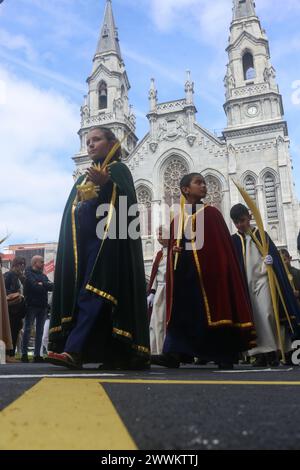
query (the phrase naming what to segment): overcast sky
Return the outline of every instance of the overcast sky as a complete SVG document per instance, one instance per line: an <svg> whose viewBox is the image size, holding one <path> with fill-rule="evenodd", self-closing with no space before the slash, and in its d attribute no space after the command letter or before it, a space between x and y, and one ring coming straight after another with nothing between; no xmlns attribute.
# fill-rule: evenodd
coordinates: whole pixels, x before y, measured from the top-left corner
<svg viewBox="0 0 300 470"><path fill-rule="evenodd" d="M73 162L71 158L79 149L80 106L87 91L86 79L89 75L104 13L105 0L5 0L0 6L0 124L1 159L0 210L0 238L11 231L10 243L43 242L57 240L62 211L72 183ZM148 122L144 116L148 110L148 91L151 77L155 76L160 102L184 98L185 71L190 68L195 84L195 99L198 112L198 123L212 131L224 129L226 122L223 109L224 97L223 81L227 59L226 49L232 12L232 0L112 0L123 55L131 84L130 101L137 115L137 134L140 139L148 129ZM294 163L294 176L299 198L300 191L300 0L256 0L257 11L270 40L271 56L284 102L291 140L291 152Z"/></svg>

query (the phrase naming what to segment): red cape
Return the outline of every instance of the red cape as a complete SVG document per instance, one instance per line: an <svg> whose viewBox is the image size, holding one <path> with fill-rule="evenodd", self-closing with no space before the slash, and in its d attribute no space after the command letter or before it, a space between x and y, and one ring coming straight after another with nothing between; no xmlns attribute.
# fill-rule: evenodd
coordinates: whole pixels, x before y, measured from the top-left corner
<svg viewBox="0 0 300 470"><path fill-rule="evenodd" d="M156 255L152 268L149 284L148 285L147 294L148 296L151 292L152 287L156 276L158 271L159 265L163 256L163 249L161 249Z"/></svg>
<svg viewBox="0 0 300 470"><path fill-rule="evenodd" d="M198 273L198 281L199 295L203 295L204 301L206 318L208 327L234 327L246 332L250 344L254 338L255 333L251 305L243 281L236 252L227 226L219 210L210 206L204 206L204 217L200 210L195 215L197 223L204 223L204 245L200 250L194 249L192 259ZM173 247L176 243L174 232L174 220L171 225L171 237L168 254L167 273L167 323L171 320L173 295L173 282L176 271L174 273L174 260Z"/></svg>

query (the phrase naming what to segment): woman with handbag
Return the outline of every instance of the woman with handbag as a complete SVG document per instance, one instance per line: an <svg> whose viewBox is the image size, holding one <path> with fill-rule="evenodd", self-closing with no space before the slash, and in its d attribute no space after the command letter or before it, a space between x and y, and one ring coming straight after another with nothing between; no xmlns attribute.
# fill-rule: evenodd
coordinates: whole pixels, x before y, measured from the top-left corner
<svg viewBox="0 0 300 470"><path fill-rule="evenodd" d="M5 345L6 351L12 350L12 341L10 325L9 319L8 308L4 283L2 272L2 262L0 257L0 341L3 341ZM8 354L5 361L10 362Z"/></svg>
<svg viewBox="0 0 300 470"><path fill-rule="evenodd" d="M14 359L16 348L17 340L23 324L23 319L25 315L25 306L24 297L22 293L24 280L25 258L21 257L16 257L12 262L11 269L4 276L8 307L13 346L10 352L11 361L14 362L13 357Z"/></svg>

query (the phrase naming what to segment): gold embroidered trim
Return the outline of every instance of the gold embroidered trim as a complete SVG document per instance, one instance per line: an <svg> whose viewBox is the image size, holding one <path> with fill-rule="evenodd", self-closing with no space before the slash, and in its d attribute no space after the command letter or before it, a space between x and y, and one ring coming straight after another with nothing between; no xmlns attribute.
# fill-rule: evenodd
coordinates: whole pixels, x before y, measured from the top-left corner
<svg viewBox="0 0 300 470"><path fill-rule="evenodd" d="M133 339L131 333L115 328L113 328L113 333L118 334L116 335L127 337L125 338ZM150 350L147 348L143 346L137 345L132 345L132 348L138 351L142 352L146 354L150 354Z"/></svg>
<svg viewBox="0 0 300 470"><path fill-rule="evenodd" d="M60 326L58 327L54 327L49 330L49 334L62 331L62 327Z"/></svg>
<svg viewBox="0 0 300 470"><path fill-rule="evenodd" d="M196 243L192 242L193 252L194 257L198 274L199 278L200 286L202 291L208 322L209 326L230 325L240 328L249 328L253 326L253 322L243 323L234 323L230 320L222 320L215 322L212 321L211 316L207 295L205 290L203 281L202 272L195 244Z"/></svg>
<svg viewBox="0 0 300 470"><path fill-rule="evenodd" d="M86 287L86 289L110 301L115 305L117 306L118 304L118 302L116 298L109 294L94 287L89 284L87 284Z"/></svg>
<svg viewBox="0 0 300 470"><path fill-rule="evenodd" d="M131 333L115 328L113 328L113 333L117 334L118 335L126 337L131 339L133 338L131 334Z"/></svg>

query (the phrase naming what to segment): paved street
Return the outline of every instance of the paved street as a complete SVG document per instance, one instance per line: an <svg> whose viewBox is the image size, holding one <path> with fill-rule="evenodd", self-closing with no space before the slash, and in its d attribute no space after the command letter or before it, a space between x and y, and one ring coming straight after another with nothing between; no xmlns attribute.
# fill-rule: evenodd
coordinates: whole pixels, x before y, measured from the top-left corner
<svg viewBox="0 0 300 470"><path fill-rule="evenodd" d="M256 371L244 365L233 372L220 372L213 367L186 366L174 371L156 367L146 372L135 372L101 373L91 365L83 371L73 372L47 364L16 364L0 366L0 449L95 449L99 450L116 449L175 450L230 449L300 449L300 369L286 368Z"/></svg>

